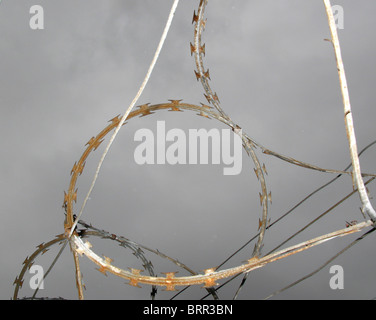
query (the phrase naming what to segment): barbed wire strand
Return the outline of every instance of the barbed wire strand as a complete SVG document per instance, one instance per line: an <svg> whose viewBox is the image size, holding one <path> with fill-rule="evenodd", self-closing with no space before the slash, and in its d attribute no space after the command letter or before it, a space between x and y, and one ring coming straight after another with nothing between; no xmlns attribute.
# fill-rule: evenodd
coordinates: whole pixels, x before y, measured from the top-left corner
<svg viewBox="0 0 376 320"><path fill-rule="evenodd" d="M121 119L110 139L105 149L99 162L94 176L88 192L84 200L80 211L70 230L69 237L71 237L76 225L82 214L84 208L88 200L93 189L98 176L102 165L107 154L113 142L126 119L138 100L142 93L150 77L158 58L166 38L174 16L179 0L174 0L163 32L157 48L153 58L146 75L136 95Z"/></svg>
<svg viewBox="0 0 376 320"><path fill-rule="evenodd" d="M362 205L362 209L376 224L376 213L370 202L362 177L359 159L357 152L357 146L350 101L347 82L341 52L337 29L331 5L330 0L323 0L327 15L331 36L331 40L329 40L333 45L336 60L339 79L343 101L346 131L348 140L353 169L353 187L358 186L358 191Z"/></svg>
<svg viewBox="0 0 376 320"><path fill-rule="evenodd" d="M281 293L286 290L289 289L303 281L311 277L320 271L330 263L340 256L342 254L353 246L357 243L376 230L375 228L372 228L359 237L353 241L343 249L333 256L323 264L319 267L310 273L297 280L285 287L281 289L274 292L265 298L263 299L265 300L269 299L278 294Z"/></svg>

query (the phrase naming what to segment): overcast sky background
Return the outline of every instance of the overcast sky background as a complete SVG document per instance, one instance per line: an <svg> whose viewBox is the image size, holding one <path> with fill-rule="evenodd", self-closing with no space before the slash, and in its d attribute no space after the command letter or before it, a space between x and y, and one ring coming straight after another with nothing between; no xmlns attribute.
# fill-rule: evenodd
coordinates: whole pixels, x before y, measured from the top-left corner
<svg viewBox="0 0 376 320"><path fill-rule="evenodd" d="M37 0L3 0L0 5L0 128L2 149L0 191L2 208L0 298L9 299L13 294L13 281L21 270L23 261L42 242L46 242L63 232L63 194L68 188L72 166L80 157L88 140L99 133L114 116L124 113L142 82L163 30L172 2L165 0L85 0L77 1ZM343 169L350 163L336 66L332 45L323 39L330 37L323 3L319 0L256 0L248 1L216 0L209 2L206 11L207 23L203 38L206 45L205 67L210 68L211 86L218 95L223 109L248 135L272 150L324 168ZM236 176L222 175L223 165L137 165L132 157L137 144L133 138L137 129L148 128L156 132L156 120L166 120L166 129L225 128L223 124L197 116L192 112L176 113L160 111L151 116L132 119L120 132L107 157L82 219L96 226L158 250L180 261L198 272L219 264L257 232L261 209L258 196L260 186L253 171L253 164L244 153L242 173ZM349 88L359 150L376 139L375 120L376 45L374 40L376 3L371 0L332 2L344 8L344 28L339 33ZM200 82L196 81L189 43L193 41L192 15L199 1L181 0L163 50L148 84L138 103L162 103L170 99L181 99L192 104L207 103ZM374 233L314 276L275 298L280 299L371 299L376 297ZM240 295L239 299L262 299L314 270L357 237L359 234L335 240L252 272ZM267 184L273 195L270 216L274 221L312 191L331 179L333 175L302 169L257 151L260 159L268 168ZM339 200L352 190L351 178L343 176L266 233L264 254ZM82 257L82 268L86 299L149 299L150 287L132 288L113 276L106 277L95 270L96 266ZM345 227L345 221L362 220L359 198L355 195L287 245L293 244ZM39 296L77 298L72 255L67 249L48 277ZM116 266L142 269L141 261L111 241L92 239L94 252L112 257ZM90 156L78 184L77 212L87 191L100 155L108 139ZM336 263L344 268L344 290L331 290L329 267ZM39 3L44 9L44 30L31 30L29 7ZM176 270L181 277L186 272L148 253L157 274ZM361 157L362 172L374 173L376 152L374 147ZM254 243L233 258L224 268L238 265L250 257ZM219 298L231 299L239 284L240 277L219 291ZM179 299L200 299L206 291L196 286L185 291ZM58 247L35 262L47 269ZM19 297L31 295L27 277ZM159 289L157 299L169 299L173 294ZM372 198L375 189L371 182L369 189Z"/></svg>

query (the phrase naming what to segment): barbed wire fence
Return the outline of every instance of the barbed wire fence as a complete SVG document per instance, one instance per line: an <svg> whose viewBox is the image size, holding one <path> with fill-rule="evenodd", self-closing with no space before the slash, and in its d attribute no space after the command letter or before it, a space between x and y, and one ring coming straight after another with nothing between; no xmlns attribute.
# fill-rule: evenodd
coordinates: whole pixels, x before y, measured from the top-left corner
<svg viewBox="0 0 376 320"><path fill-rule="evenodd" d="M143 284L150 286L150 297L155 300L160 287L167 291L174 291L172 298L178 297L187 287L199 285L207 291L205 297L210 296L214 299L218 299L220 290L237 278L242 278L234 294L234 298L238 297L246 284L248 276L254 270L311 248L333 239L369 229L312 272L275 292L270 294L267 299L286 290L317 273L340 255L371 233L376 219L376 215L369 198L366 186L376 178L375 174L361 172L359 157L376 143L376 140L358 152L346 79L332 7L329 0L323 0L327 15L331 39L326 39L333 45L343 100L345 123L352 163L344 169L326 169L293 158L269 149L249 136L240 125L234 122L228 114L232 110L227 106L222 106L216 91L211 88L209 70L205 64L206 48L202 40L207 22L205 12L209 0L200 0L197 9L193 14L192 22L194 29L193 40L190 44L190 51L195 63L194 78L201 83L207 101L198 105L185 102L181 100L170 100L164 103L139 105L135 106L145 87L164 43L179 1L175 0L173 4L163 33L149 70L137 94L123 115L114 116L103 130L89 140L83 153L73 166L68 190L64 193L63 206L65 214L64 232L48 242L40 244L34 252L24 260L21 271L14 281L14 290L13 299L19 299L19 293L24 282L25 274L41 256L54 246L60 245L60 250L44 274L44 280L56 265L61 254L68 244L74 259L76 283L79 299L84 299L84 286L80 265L80 257L85 257L97 265L99 271L104 274L112 274L127 281L130 286L139 287ZM93 225L82 219L84 209L93 189L103 162L120 129L134 118L142 118L164 110L175 112L187 111L195 113L199 116L217 121L228 127L241 139L243 148L254 165L254 176L260 185L259 197L261 209L258 222L258 232L239 248L234 248L233 253L216 266L209 266L200 273L189 267L189 261L182 262L157 249L153 249L121 235L117 235ZM272 203L272 194L267 184L268 168L260 159L260 154L272 157L284 162L310 170L327 173L336 174L336 177L312 192L286 212L272 221L269 215L269 208ZM272 232L272 228L318 192L324 189L343 175L352 176L353 191L344 197L267 253L262 255L265 232ZM309 228L314 223L325 216L344 201L354 195L359 195L364 222L350 221L344 228L320 235L292 246L284 247L286 243ZM112 241L128 251L142 264L143 269L114 266L112 258L94 252L95 247L87 240L95 237ZM78 193L77 183L85 168L86 163L91 155L108 138L108 143L100 159L88 192L79 211L75 209ZM186 272L187 276L177 276L176 272L156 270L150 255L158 256ZM252 247L252 253L247 260L236 266L225 269L221 268L246 247ZM26 298L37 299L38 286L31 297Z"/></svg>

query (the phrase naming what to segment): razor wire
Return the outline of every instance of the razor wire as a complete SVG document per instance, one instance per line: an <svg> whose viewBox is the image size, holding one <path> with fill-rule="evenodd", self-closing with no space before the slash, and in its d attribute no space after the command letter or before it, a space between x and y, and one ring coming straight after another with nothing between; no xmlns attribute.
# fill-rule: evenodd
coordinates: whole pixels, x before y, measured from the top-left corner
<svg viewBox="0 0 376 320"><path fill-rule="evenodd" d="M204 63L206 48L202 41L202 36L207 22L204 16L205 10L208 0L200 0L198 8L193 14L192 23L194 27L194 39L190 46L190 52L194 59L196 67L194 71L196 80L201 82L206 100L208 104L201 103L200 105L183 102L183 100L172 99L165 103L140 105L126 117L118 115L109 120L109 124L96 135L90 138L82 155L74 164L70 173L71 177L67 191L64 191L63 207L66 217L64 224L64 233L59 235L54 239L46 243L42 243L33 254L25 259L21 272L14 281L15 287L13 299L18 299L19 291L23 284L25 273L32 265L37 257L47 252L51 246L68 241L74 254L84 255L98 266L98 270L104 274L109 273L128 280L129 285L137 287L141 284L146 284L152 286L151 295L154 299L158 287L163 287L168 291L176 291L177 286L203 285L214 298L218 298L213 288L218 285L217 281L241 274L246 274L269 263L282 259L332 239L356 232L373 225L372 221L361 222L284 249L261 256L261 249L263 245L264 235L270 224L268 217L268 209L272 201L272 195L266 184L267 170L265 164L260 162L256 150L259 149L264 154L273 156L283 161L309 169L328 173L351 174L353 172L323 168L280 154L265 147L247 135L239 125L233 122L229 116L224 112L217 94L210 86L210 74ZM260 185L260 190L259 194L261 211L259 219L259 232L255 238L256 242L251 256L244 262L234 267L227 269L220 269L216 267L208 267L201 273L197 273L181 262L157 250L151 249L136 242L95 227L81 220L76 219L74 206L77 202L78 192L77 183L84 170L88 158L117 127L124 125L134 118L140 119L162 110L166 110L171 112L182 111L191 111L202 117L219 121L227 126L241 138L243 147L246 153L252 161L256 178ZM123 247L131 250L134 256L140 260L145 270L130 268L130 271L112 264L113 260L109 257L97 255L92 249L92 244L82 239L94 236L114 241ZM162 272L163 276L157 276L151 262L144 254L144 250L148 251L168 260L177 266L187 271L191 275L178 277L175 272ZM75 221L85 229L77 230ZM81 285L80 279L76 279L77 286ZM363 174L363 176L376 176L373 174ZM146 270L147 274L142 274Z"/></svg>

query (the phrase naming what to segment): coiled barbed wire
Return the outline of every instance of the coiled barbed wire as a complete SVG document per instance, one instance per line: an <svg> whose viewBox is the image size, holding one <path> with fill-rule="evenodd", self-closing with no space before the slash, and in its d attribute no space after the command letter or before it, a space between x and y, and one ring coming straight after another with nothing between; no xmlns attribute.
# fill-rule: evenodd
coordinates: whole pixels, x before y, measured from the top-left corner
<svg viewBox="0 0 376 320"><path fill-rule="evenodd" d="M29 257L25 259L21 272L14 282L16 286L13 298L18 299L18 292L23 283L23 277L27 269L31 267L36 257L46 252L50 246L69 240L70 245L74 252L85 256L99 266L99 271L103 273L108 272L128 280L130 285L138 287L140 283L147 284L153 286L152 295L156 292L156 286L164 286L166 291L174 291L176 286L203 285L215 298L215 293L211 288L215 286L219 280L243 273L247 273L269 263L286 257L334 238L356 232L372 225L372 221L366 221L304 242L265 256L261 257L260 252L268 222L268 207L272 201L271 192L267 190L265 174L267 175L265 164L261 164L255 150L258 146L264 154L275 156L284 161L310 169L326 172L351 174L351 172L321 168L280 154L264 147L245 134L240 126L234 123L221 107L217 93L212 90L209 83L210 78L209 69L204 68L204 57L206 53L206 47L201 41L206 24L204 13L208 0L200 0L197 12L194 11L192 22L194 26L194 41L190 45L190 52L194 57L197 70L194 71L196 79L201 81L204 91L204 96L213 107L202 103L198 105L186 103L181 100L171 100L167 103L139 105L137 110L130 112L125 120L129 120L137 116L144 117L161 110L178 111L194 111L200 116L217 120L230 127L235 133L241 137L243 147L255 166L254 171L261 187L260 202L262 209L259 225L258 238L251 257L245 262L233 268L219 270L215 267L210 267L204 270L203 274L198 274L191 270L185 265L159 252L154 252L190 272L191 276L175 277L176 272L165 272L163 277L156 276L151 263L143 254L141 248L146 248L127 239L96 228L86 223L79 221L86 229L80 233L74 227L74 205L77 201L77 182L83 171L89 155L99 147L109 133L119 126L122 117L119 115L111 119L109 124L99 133L87 142L86 148L78 161L74 163L71 173L71 178L68 189L64 194L63 207L66 214L64 225L65 232L45 244L39 245L37 250ZM142 275L142 270L134 268L130 271L114 266L111 258L98 256L91 248L91 244L82 240L88 236L98 236L119 242L121 246L127 247L133 251L135 256L141 260L149 275ZM72 233L72 237L68 237Z"/></svg>

